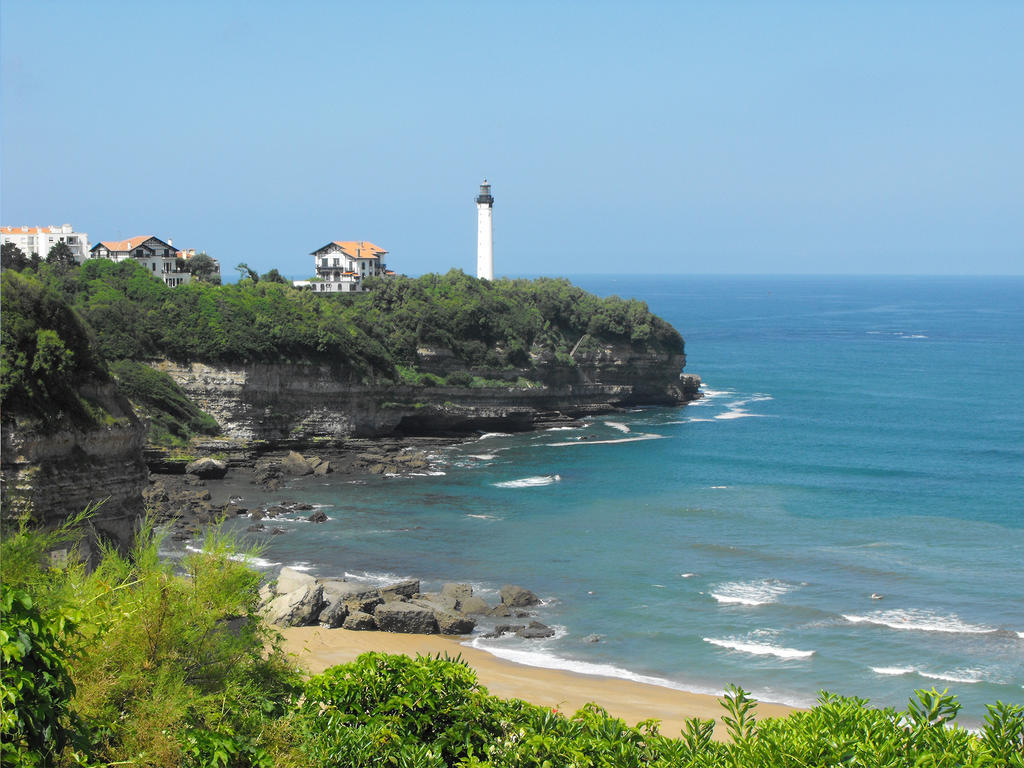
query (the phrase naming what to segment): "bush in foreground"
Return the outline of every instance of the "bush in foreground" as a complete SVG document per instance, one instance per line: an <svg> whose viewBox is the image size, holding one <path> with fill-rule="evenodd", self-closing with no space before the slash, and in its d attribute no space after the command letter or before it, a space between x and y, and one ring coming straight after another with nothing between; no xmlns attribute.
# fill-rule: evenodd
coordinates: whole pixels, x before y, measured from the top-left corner
<svg viewBox="0 0 1024 768"><path fill-rule="evenodd" d="M742 689L731 688L722 701L728 742L713 740L713 720L689 719L679 739L662 736L654 720L632 727L591 704L568 718L541 706L489 696L466 664L457 659L391 656L371 652L346 665L333 668L309 680L294 724L311 766L486 766L516 768L523 766L667 766L756 768L762 766L798 767L815 766L1024 766L1024 706L993 705L980 737L952 724L959 705L947 694L921 690L905 712L870 708L865 700L824 694L813 709L777 719L756 720L756 705Z"/></svg>
<svg viewBox="0 0 1024 768"><path fill-rule="evenodd" d="M960 705L944 692L920 691L905 712L870 708L865 700L824 694L814 708L784 718L757 720L756 705L742 689L731 688L722 701L726 742L715 741L713 720L689 719L678 739L661 734L655 719L631 726L591 704L568 718L546 707L491 696L461 659L368 654L302 682L256 614L259 575L245 566L232 542L213 529L203 548L172 564L159 560L159 539L145 526L134 549L127 557L107 550L97 570L86 572L73 556L54 568L47 553L74 536L72 526L53 533L7 532L0 546L0 703L0 760L4 766L126 765L240 768L384 766L518 768L522 766L805 768L810 766L903 767L919 766L1024 767L1024 706L994 704L980 733L971 734L953 723Z"/></svg>

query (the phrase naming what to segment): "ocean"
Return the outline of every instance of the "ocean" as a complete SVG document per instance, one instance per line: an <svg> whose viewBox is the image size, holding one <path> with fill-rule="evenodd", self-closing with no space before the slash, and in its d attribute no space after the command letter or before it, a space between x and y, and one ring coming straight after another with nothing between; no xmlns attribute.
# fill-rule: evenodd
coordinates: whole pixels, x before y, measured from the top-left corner
<svg viewBox="0 0 1024 768"><path fill-rule="evenodd" d="M293 564L317 574L392 579L420 576L429 590L446 581L467 581L493 602L502 583L520 584L543 596L538 618L558 631L548 640L466 638L472 645L526 664L618 676L699 692L719 693L730 682L765 700L810 705L821 690L868 698L873 705L903 707L916 688L949 688L964 705L959 722L976 725L994 701L1024 701L1024 278L579 276L573 281L597 294L639 298L681 331L687 342L687 370L703 377L705 398L684 408L645 408L588 419L583 427L514 435L490 434L434 454L430 471L412 478L303 478L276 492L247 490L244 504L296 499L323 506L329 522L278 521L288 534L271 538L262 565Z"/></svg>

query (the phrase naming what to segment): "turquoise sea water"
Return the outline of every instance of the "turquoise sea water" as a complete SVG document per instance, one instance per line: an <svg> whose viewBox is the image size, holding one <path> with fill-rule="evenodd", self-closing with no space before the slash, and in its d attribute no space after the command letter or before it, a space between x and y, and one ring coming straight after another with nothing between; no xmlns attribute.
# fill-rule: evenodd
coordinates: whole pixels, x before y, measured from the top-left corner
<svg viewBox="0 0 1024 768"><path fill-rule="evenodd" d="M962 722L979 722L986 703L1024 699L1024 278L580 277L575 282L597 293L642 298L687 339L688 370L703 376L706 398L685 408L651 408L591 419L583 429L487 437L436 454L432 474L412 478L304 479L275 494L247 490L249 504L292 498L323 505L331 520L321 525L285 521L289 534L271 539L268 562L300 565L318 574L425 578L427 588L448 580L473 582L489 598L503 582L525 585L547 599L539 618L559 629L550 641L471 639L471 643L520 662L640 678L690 690L717 692L732 681L769 700L806 704L823 688L902 708L914 688L949 687L964 703Z"/></svg>

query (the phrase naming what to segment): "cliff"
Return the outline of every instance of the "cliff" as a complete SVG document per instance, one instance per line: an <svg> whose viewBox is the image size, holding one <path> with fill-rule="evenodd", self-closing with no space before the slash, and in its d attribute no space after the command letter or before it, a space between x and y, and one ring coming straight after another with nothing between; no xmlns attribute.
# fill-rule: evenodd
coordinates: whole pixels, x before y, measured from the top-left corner
<svg viewBox="0 0 1024 768"><path fill-rule="evenodd" d="M578 355L574 366L557 366L543 359L536 360L538 367L488 372L509 379L506 386L439 386L357 382L343 372L326 365L254 363L243 365L180 364L164 360L152 365L171 376L192 401L219 422L223 436L238 441L261 441L277 447L299 445L327 438L468 434L478 430L523 431L538 423L641 404L678 405L698 397L699 378L680 374L686 357L680 353L637 351L630 345L598 345ZM445 349L420 348L421 368L441 375L450 374L455 364Z"/></svg>
<svg viewBox="0 0 1024 768"><path fill-rule="evenodd" d="M52 528L91 505L103 502L100 511L90 521L90 535L85 539L83 555L90 559L95 553L97 539L104 539L123 549L129 546L143 511L142 490L148 481L148 471L142 457L146 434L145 424L137 419L128 402L117 394L111 383L91 388L87 395L94 403L102 403L109 417L106 424L86 426L66 422L46 425L27 419L5 419L2 431L2 509L5 524L25 517L44 527Z"/></svg>

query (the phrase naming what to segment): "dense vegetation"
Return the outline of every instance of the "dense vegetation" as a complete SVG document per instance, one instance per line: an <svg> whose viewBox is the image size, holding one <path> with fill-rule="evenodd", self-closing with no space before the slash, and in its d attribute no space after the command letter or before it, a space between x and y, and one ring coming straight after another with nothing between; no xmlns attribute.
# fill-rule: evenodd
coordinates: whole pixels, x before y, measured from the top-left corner
<svg viewBox="0 0 1024 768"><path fill-rule="evenodd" d="M4 311L0 328L0 391L4 413L18 412L49 421L65 415L75 421L88 422L96 416L96 406L81 395L82 384L107 382L109 376L104 361L95 351L95 341L90 331L57 291L39 280L29 271L22 273L6 270L0 277L0 302Z"/></svg>
<svg viewBox="0 0 1024 768"><path fill-rule="evenodd" d="M613 297L601 299L565 281L552 279L481 281L454 270L447 274L373 279L370 293L324 296L267 279L220 286L199 282L171 289L133 262L115 263L97 258L65 274L40 266L37 277L62 294L95 332L99 350L107 360L168 358L180 361L232 362L255 361L316 361L348 367L357 375L392 376L396 364L415 365L418 345L442 345L451 348L467 366L529 366L529 352L535 345L566 355L585 334L594 340L647 344L659 349L682 351L682 339L672 327L650 313L644 302Z"/></svg>
<svg viewBox="0 0 1024 768"><path fill-rule="evenodd" d="M29 414L50 422L70 411L87 418L89 412L75 391L86 380L108 380L108 366L124 392L151 418L151 442L174 446L213 429L211 419L189 403L169 378L147 373L137 363L165 358L180 362L239 363L258 361L323 363L355 381L411 384L417 386L496 386L508 381L530 384L546 371L535 370L534 356L541 355L545 368L574 365L572 350L588 350L598 343L639 344L664 352L682 352L684 342L676 330L650 312L643 301L596 297L562 279L480 281L454 269L446 274L372 279L367 294L323 295L291 287L273 270L262 277L240 264L251 276L234 285L216 285L200 280L171 289L137 263L90 259L78 267L57 258L43 262L8 253L3 274L3 409L6 414ZM450 371L420 371L417 350L424 346L447 348L454 354Z"/></svg>
<svg viewBox="0 0 1024 768"><path fill-rule="evenodd" d="M69 527L55 533L11 532L0 545L0 702L0 763L6 766L96 765L264 767L275 766L472 766L733 767L888 766L1024 766L1024 706L994 705L977 736L953 725L958 706L953 696L921 691L905 712L870 708L864 700L822 694L818 706L782 719L756 719L756 706L741 689L732 688L722 700L727 743L712 740L713 721L690 718L678 738L661 734L656 720L629 726L592 704L570 716L524 702L490 696L470 668L459 660L370 654L306 680L289 664L256 613L259 576L241 563L231 542L212 530L201 553L190 553L176 568L157 559L158 543L146 527L129 557L107 550L97 570L87 573L72 557L54 566L45 554L72 532Z"/></svg>

